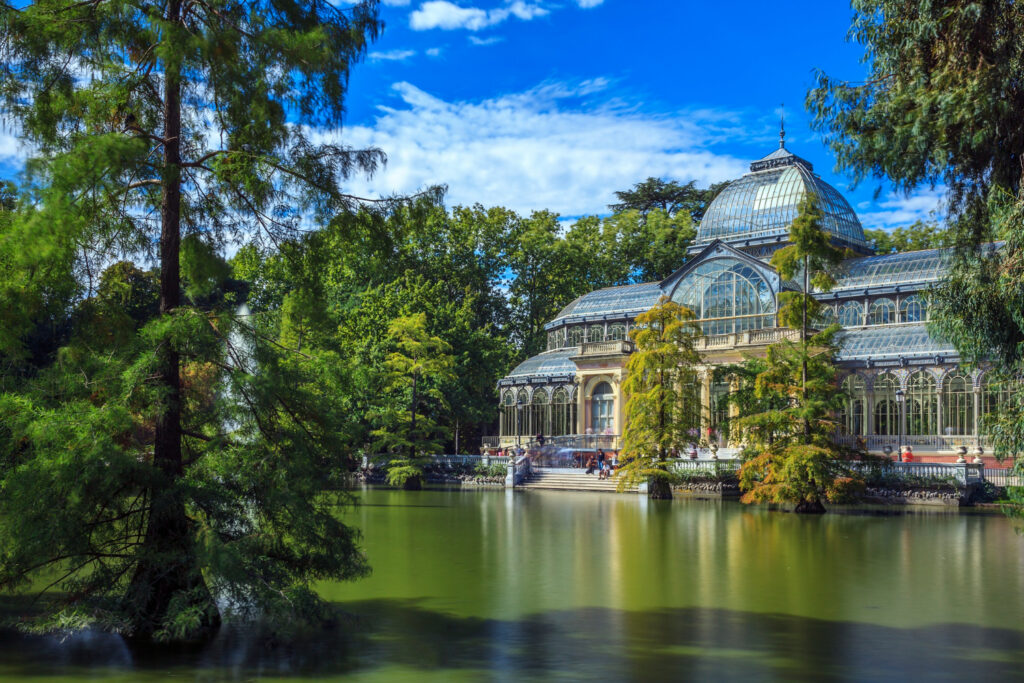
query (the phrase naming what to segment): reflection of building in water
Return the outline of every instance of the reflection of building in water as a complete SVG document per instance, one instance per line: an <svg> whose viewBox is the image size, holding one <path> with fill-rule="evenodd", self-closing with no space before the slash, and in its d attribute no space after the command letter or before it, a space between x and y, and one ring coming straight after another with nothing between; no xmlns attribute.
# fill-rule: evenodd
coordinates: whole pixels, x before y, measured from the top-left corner
<svg viewBox="0 0 1024 683"><path fill-rule="evenodd" d="M948 249L873 256L855 212L839 192L813 173L811 164L781 147L752 165L747 174L731 182L708 207L686 263L663 281L594 290L569 304L548 324L548 350L525 361L499 382L501 445L512 445L519 436L605 435L600 445L615 446L622 431L625 401L621 389L625 363L633 347L627 336L636 316L666 296L696 312L705 336L697 343L705 364L699 369L705 436L724 442L722 428L730 413L724 398L733 389L727 381L714 380L714 367L734 363L796 333L778 326L778 294L799 289L799 283L782 280L768 262L774 252L788 243L788 232L802 198L810 192L818 197L832 242L857 254L841 264L837 286L830 292L815 295L826 307L826 322L840 322L842 347L836 361L844 373L843 386L849 396L841 416L843 440L863 439L873 452L896 446L901 433L917 455L953 455L959 446L975 447L985 439L978 434L982 419L1007 393L984 369L962 370L954 346L929 336L926 290L944 276L950 262Z"/></svg>

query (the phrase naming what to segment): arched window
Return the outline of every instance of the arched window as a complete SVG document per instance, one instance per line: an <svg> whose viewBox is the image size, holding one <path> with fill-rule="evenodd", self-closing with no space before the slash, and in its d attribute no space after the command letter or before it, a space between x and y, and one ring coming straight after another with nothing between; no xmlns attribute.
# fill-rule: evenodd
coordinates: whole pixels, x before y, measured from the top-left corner
<svg viewBox="0 0 1024 683"><path fill-rule="evenodd" d="M604 340L604 329L602 325L592 325L587 328L587 342L599 342Z"/></svg>
<svg viewBox="0 0 1024 683"><path fill-rule="evenodd" d="M501 436L514 436L516 427L516 404L515 395L513 391L509 390L504 392L502 398L500 418L501 422L499 431Z"/></svg>
<svg viewBox="0 0 1024 683"><path fill-rule="evenodd" d="M584 335L584 328L581 326L574 326L569 328L567 334L567 342L566 346L572 347L574 346L578 346L582 343Z"/></svg>
<svg viewBox="0 0 1024 683"><path fill-rule="evenodd" d="M842 384L843 396L843 406L840 416L840 426L843 434L854 436L860 436L865 434L866 424L865 416L866 394L866 385L864 380L861 376L854 374L845 378Z"/></svg>
<svg viewBox="0 0 1024 683"><path fill-rule="evenodd" d="M552 398L552 424L550 432L550 436L559 436L575 433L575 404L571 403L569 392L563 386L554 391Z"/></svg>
<svg viewBox="0 0 1024 683"><path fill-rule="evenodd" d="M974 435L974 394L972 381L959 372L945 376L942 386L942 415L943 433L947 435Z"/></svg>
<svg viewBox="0 0 1024 683"><path fill-rule="evenodd" d="M892 373L884 373L876 378L874 384L874 430L876 435L895 436L899 435L899 409L896 399L896 389L900 387L899 380Z"/></svg>
<svg viewBox="0 0 1024 683"><path fill-rule="evenodd" d="M822 307L818 322L821 328L827 327L837 322L837 318L835 310L833 306L829 304L824 304Z"/></svg>
<svg viewBox="0 0 1024 683"><path fill-rule="evenodd" d="M531 405L531 434L549 435L551 431L550 409L547 390L538 388L534 390Z"/></svg>
<svg viewBox="0 0 1024 683"><path fill-rule="evenodd" d="M987 433L991 421L995 418L999 411L1007 406L1010 400L1010 383L991 370L985 374L981 384L980 404L981 418L979 429L979 433Z"/></svg>
<svg viewBox="0 0 1024 683"><path fill-rule="evenodd" d="M839 310L839 323L844 327L855 327L863 325L863 306L860 302L852 301L843 303Z"/></svg>
<svg viewBox="0 0 1024 683"><path fill-rule="evenodd" d="M601 382L593 389L591 401L591 429L594 434L614 433L614 416L613 412L614 402L613 390L609 382Z"/></svg>
<svg viewBox="0 0 1024 683"><path fill-rule="evenodd" d="M727 431L727 423L729 415L729 404L728 400L731 392L731 387L729 381L714 381L710 387L710 422L711 434L712 438L719 437Z"/></svg>
<svg viewBox="0 0 1024 683"><path fill-rule="evenodd" d="M515 420L516 430L512 434L527 435L531 434L529 420L530 415L529 410L529 394L525 389L521 389L518 393L517 397L516 416L516 422Z"/></svg>
<svg viewBox="0 0 1024 683"><path fill-rule="evenodd" d="M626 325L621 323L616 323L609 326L608 335L608 340L621 341L626 339Z"/></svg>
<svg viewBox="0 0 1024 683"><path fill-rule="evenodd" d="M924 371L919 371L910 376L906 394L906 405L907 435L929 435L938 434L937 395L935 379L928 373Z"/></svg>
<svg viewBox="0 0 1024 683"><path fill-rule="evenodd" d="M922 322L926 320L927 309L925 303L916 295L911 295L902 300L900 304L900 322Z"/></svg>
<svg viewBox="0 0 1024 683"><path fill-rule="evenodd" d="M691 309L700 321L705 334L721 334L773 326L775 319L775 296L765 279L753 268L745 262L732 258L716 258L701 264L685 276L672 295L674 301Z"/></svg>
<svg viewBox="0 0 1024 683"><path fill-rule="evenodd" d="M891 324L896 322L896 308L895 304L891 299L885 298L880 298L871 303L869 318L869 324L874 325Z"/></svg>

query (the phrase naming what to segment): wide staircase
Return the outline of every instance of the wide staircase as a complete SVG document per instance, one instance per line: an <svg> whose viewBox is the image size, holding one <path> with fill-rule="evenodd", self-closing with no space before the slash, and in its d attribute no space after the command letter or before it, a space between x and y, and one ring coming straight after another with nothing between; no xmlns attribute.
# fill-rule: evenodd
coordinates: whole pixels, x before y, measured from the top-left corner
<svg viewBox="0 0 1024 683"><path fill-rule="evenodd" d="M618 480L614 477L603 480L599 479L596 471L588 476L583 469L559 468L535 468L527 480L521 484L518 488L531 489L562 490L617 492ZM624 492L635 493L639 491L636 487L623 490Z"/></svg>

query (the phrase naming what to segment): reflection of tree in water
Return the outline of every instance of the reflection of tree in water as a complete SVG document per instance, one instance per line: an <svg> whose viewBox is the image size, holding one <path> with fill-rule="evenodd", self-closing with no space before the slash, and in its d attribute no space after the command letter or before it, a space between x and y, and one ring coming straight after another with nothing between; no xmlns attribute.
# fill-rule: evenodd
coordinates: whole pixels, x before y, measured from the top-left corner
<svg viewBox="0 0 1024 683"><path fill-rule="evenodd" d="M288 676L315 677L398 668L423 673L485 672L541 679L565 676L601 679L699 679L770 678L787 680L902 679L938 674L951 678L1007 680L1017 676L1024 661L1024 633L960 624L903 629L860 623L821 620L782 615L695 608L635 612L596 608L548 612L514 620L466 618L420 608L415 601L378 600L347 604L348 613L334 631L321 631L287 645L271 643L252 632L226 628L212 644L189 648L129 650L115 636L99 636L62 643L55 638L0 635L0 660L5 674L33 675L74 672L88 674L88 669L130 670L140 678L158 679L169 673L194 673L205 679L244 679Z"/></svg>

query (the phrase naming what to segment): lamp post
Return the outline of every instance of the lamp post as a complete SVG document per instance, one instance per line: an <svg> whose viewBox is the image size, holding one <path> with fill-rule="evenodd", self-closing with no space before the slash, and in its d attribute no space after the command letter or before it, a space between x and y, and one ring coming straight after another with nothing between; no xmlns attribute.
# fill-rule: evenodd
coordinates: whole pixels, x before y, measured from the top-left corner
<svg viewBox="0 0 1024 683"><path fill-rule="evenodd" d="M895 396L897 401L899 414L898 419L898 445L897 443L898 461L903 462L903 430L905 415L905 392L900 388L895 389Z"/></svg>

